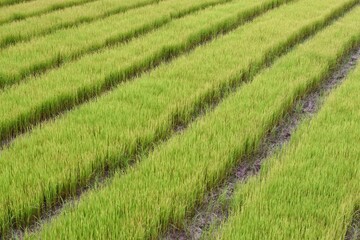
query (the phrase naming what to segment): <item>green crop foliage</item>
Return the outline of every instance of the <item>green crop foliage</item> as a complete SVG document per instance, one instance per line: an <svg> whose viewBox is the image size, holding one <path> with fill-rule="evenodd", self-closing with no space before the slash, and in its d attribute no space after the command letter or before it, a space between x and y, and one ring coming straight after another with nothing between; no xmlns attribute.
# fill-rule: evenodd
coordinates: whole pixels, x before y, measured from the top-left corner
<svg viewBox="0 0 360 240"><path fill-rule="evenodd" d="M35 0L0 0L0 7L6 6L8 5L12 5L23 2L28 2L33 1Z"/></svg>
<svg viewBox="0 0 360 240"><path fill-rule="evenodd" d="M238 186L233 203L232 212L227 223L221 228L221 239L228 239L344 239L347 227L350 223L353 211L360 200L360 160L359 138L360 118L358 106L360 99L360 65L347 78L343 84L339 87L327 98L321 110L313 119L305 121L296 132L287 146L280 152L266 162L259 176L252 178L247 184ZM317 64L326 66L326 59L337 53L332 44L327 44L329 36L324 35L316 51L307 52L308 58L314 56L318 59ZM348 31L359 32L360 11L357 10L357 16L352 15L353 24L354 28ZM303 68L309 71L314 71L310 61L304 63ZM346 32L332 36L339 41ZM297 64L294 57L291 64Z"/></svg>
<svg viewBox="0 0 360 240"><path fill-rule="evenodd" d="M70 63L39 78L32 78L25 83L8 88L0 92L0 111L1 115L0 122L0 140L6 139L26 130L32 124L54 115L65 109L68 109L98 94L146 69L150 68L162 61L189 50L199 44L225 31L235 28L248 19L286 1L272 0L238 0L231 3L217 6L177 20L143 37L138 38L128 43L98 53L84 57L77 61ZM186 11L197 6L192 0L187 1L183 0L185 8L179 11ZM181 8L177 0L171 2ZM198 3L203 4L210 1L206 0ZM50 43L50 48L57 44ZM74 42L73 46L81 47ZM126 32L125 25L122 29ZM40 50L42 44L38 44ZM64 39L57 37L53 39ZM129 26L133 25L132 20Z"/></svg>
<svg viewBox="0 0 360 240"><path fill-rule="evenodd" d="M247 154L255 150L262 138L299 98L326 78L334 67L348 51L360 42L360 30L358 26L360 19L360 7L356 7L349 14L275 62L273 66L257 75L252 82L244 85L236 92L227 98L214 110L192 124L189 128L158 147L138 164L124 173L117 173L103 188L85 193L77 204L64 209L60 215L44 226L41 231L31 237L35 238L76 239L81 238L92 239L134 239L157 238L170 222L180 227L183 219L205 195L207 190L219 183L239 160ZM313 177L322 171L321 166L327 164L329 156L336 152L341 152L346 155L346 151L338 151L338 145L334 142L328 155L319 154L323 159L323 163L319 163L319 168L309 172L318 159L311 159L308 166L300 165L304 156L294 157L300 148L294 147L288 169L283 168L284 163L277 165L282 181L273 180L277 187L251 185L247 191L267 190L267 194L261 199L264 205L276 208L266 221L251 222L255 215L259 217L267 214L252 197L248 199L248 204L254 206L258 211L245 216L241 221L234 222L234 229L244 226L243 221L249 221L248 227L256 234L266 225L270 229L280 232L290 224L287 220L276 222L276 217L285 205L290 209L294 206L288 203L293 198L292 193L296 194L299 208L288 213L304 210L308 197L318 196L319 185L310 185L317 180ZM360 139L356 131L341 131L346 129L348 113L353 113L355 118L349 121L358 128L360 117L356 108L357 102L351 101L358 98L359 83L357 88L347 87L352 94L348 99L346 90L342 95L348 100L339 104L339 112L351 105L351 110L339 116L333 116L332 111L325 115L333 120L326 124L327 128L323 128L323 122L317 123L316 128L325 133L334 126L342 126L334 129L325 143L316 133L314 137L325 146L341 133L346 140L338 142L344 149L348 149L348 143L353 142L354 153L342 160L353 159L347 163L339 159L336 166L330 164L329 171L340 177L327 183L327 173L321 174L323 178L321 184L334 187L343 186L342 172L336 170L338 167L348 173L345 178L354 184L359 176L359 171L351 168L360 164L356 163L359 152L356 147ZM302 1L293 5L298 10L295 15L290 6L272 12L273 14L286 15L287 22L300 16L295 16L307 8L319 10L319 1ZM319 149L302 138L297 141L313 148L311 152L301 151L305 155L310 156ZM330 188L328 194L323 193L324 199L317 199L319 205L313 204L316 209L336 189ZM316 216L313 223L315 228L324 227L323 223ZM301 186L311 187L317 194L312 195L308 192L301 190ZM243 233L239 231L239 235L228 235L230 239L244 239ZM251 239L269 239L267 235L253 235ZM267 28L275 27L284 32L281 25L271 25L265 20ZM282 199L283 190L289 190L289 199ZM352 188L353 195L358 189L360 183L356 183L357 188ZM350 193L344 195L344 202L348 201ZM342 193L348 192L342 187L337 190ZM327 239L332 238L331 232L326 232ZM294 184L289 186L287 181L294 179ZM292 239L293 235L288 235L284 239ZM283 239L280 234L273 239ZM274 194L275 189L279 189L280 193ZM234 232L225 230L226 235ZM334 97L333 102L338 103L338 99ZM328 225L328 230L335 225ZM288 228L290 234L294 229ZM233 45L227 45L234 50ZM216 46L210 46L214 51ZM359 79L359 73L354 77ZM275 172L269 171L269 176ZM348 133L353 137L347 138Z"/></svg>
<svg viewBox="0 0 360 240"><path fill-rule="evenodd" d="M59 29L72 26L76 26L82 23L94 21L111 15L127 11L128 10L147 5L156 3L163 0L103 0L99 1L89 2L88 3L63 9L45 14L31 17L18 21L11 22L7 24L0 25L0 48L3 48L21 41L28 40L36 36L39 36L47 34Z"/></svg>
<svg viewBox="0 0 360 240"><path fill-rule="evenodd" d="M41 211L55 205L59 198L75 194L78 188L87 184L95 175L99 175L105 169L113 169L119 166L126 166L130 158L152 146L154 142L169 136L175 124L180 121L190 121L194 112L209 101L220 96L222 92L254 74L272 59L325 25L336 15L343 13L357 1L343 0L316 1L310 0L303 0L276 9L235 30L229 34L221 37L210 43L196 49L190 54L157 69L135 81L125 83L107 95L81 107L60 118L16 139L10 146L1 152L0 192L5 193L0 196L0 221L2 232L6 232L11 226L27 224L34 217L39 215ZM97 65L102 61L90 61L86 64Z"/></svg>
<svg viewBox="0 0 360 240"><path fill-rule="evenodd" d="M24 19L24 18L42 14L53 11L65 8L83 4L89 2L96 1L98 0L54 0L48 1L50 0L37 0L35 1L27 1L23 3L14 5L6 6L0 8L0 24L2 24L16 20Z"/></svg>
<svg viewBox="0 0 360 240"><path fill-rule="evenodd" d="M96 51L103 47L125 41L166 24L175 18L179 18L192 13L200 9L228 1L229 0L201 0L197 1L189 0L170 0L160 3L143 7L121 14L114 15L93 23L58 31L54 33L40 38L36 38L29 42L18 44L2 51L0 57L0 64L2 67L0 71L0 75L3 76L0 80L0 87L21 81L24 77L34 73L43 71L51 67L59 66L61 63L78 58L83 54ZM240 9L235 9L231 12L240 11L241 8L252 4L248 3L246 4L233 5L233 7L240 7ZM251 5L259 5L265 0L257 0Z"/></svg>

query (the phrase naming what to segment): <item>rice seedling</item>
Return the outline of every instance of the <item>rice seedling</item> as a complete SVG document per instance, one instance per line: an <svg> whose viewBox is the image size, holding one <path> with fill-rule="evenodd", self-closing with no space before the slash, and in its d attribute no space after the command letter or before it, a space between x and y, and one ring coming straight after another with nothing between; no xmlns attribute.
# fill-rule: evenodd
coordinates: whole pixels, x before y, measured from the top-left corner
<svg viewBox="0 0 360 240"><path fill-rule="evenodd" d="M163 0L134 0L130 1L126 0L103 0L99 1L89 2L84 4L63 9L45 14L24 19L0 25L0 48L3 48L7 46L12 45L20 41L25 41L37 36L46 35L59 29L79 25L83 23L90 22L115 14L127 11L128 10L147 5L156 3Z"/></svg>
<svg viewBox="0 0 360 240"><path fill-rule="evenodd" d="M29 17L46 13L57 10L82 4L93 1L98 1L96 0L50 0L52 1L44 0L37 0L35 1L27 1L20 4L1 7L0 10L0 24L2 24L13 21L23 19Z"/></svg>
<svg viewBox="0 0 360 240"><path fill-rule="evenodd" d="M11 5L23 2L33 1L35 0L0 0L0 7L8 5Z"/></svg>

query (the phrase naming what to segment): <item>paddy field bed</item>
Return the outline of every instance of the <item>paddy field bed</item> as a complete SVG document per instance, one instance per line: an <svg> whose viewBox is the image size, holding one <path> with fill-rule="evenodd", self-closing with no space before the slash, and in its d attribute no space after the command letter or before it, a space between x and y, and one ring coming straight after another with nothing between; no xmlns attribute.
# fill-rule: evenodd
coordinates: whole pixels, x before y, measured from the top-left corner
<svg viewBox="0 0 360 240"><path fill-rule="evenodd" d="M360 133L360 0L354 0L48 0L0 0L0 239L360 239Z"/></svg>

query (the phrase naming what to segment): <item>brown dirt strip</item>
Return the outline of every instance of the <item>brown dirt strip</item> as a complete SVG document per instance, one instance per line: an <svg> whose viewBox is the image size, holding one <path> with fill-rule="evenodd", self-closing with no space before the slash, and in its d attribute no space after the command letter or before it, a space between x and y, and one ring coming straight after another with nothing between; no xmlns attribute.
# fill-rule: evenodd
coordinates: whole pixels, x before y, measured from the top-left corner
<svg viewBox="0 0 360 240"><path fill-rule="evenodd" d="M311 117L318 112L323 103L325 96L329 94L332 90L343 82L348 74L355 66L360 57L360 46L351 52L325 81L300 99L296 101L293 107L283 119L265 136L256 152L240 160L238 165L220 186L208 193L204 200L195 210L192 216L184 221L184 226L180 229L171 225L168 230L161 239L169 240L176 239L181 240L194 239L208 239L216 231L220 224L228 218L230 204L233 194L235 186L239 183L245 183L249 177L258 174L264 161L282 148L290 139L292 135L302 121ZM356 210L354 214L353 223L349 226L345 240L360 240L360 210Z"/></svg>
<svg viewBox="0 0 360 240"><path fill-rule="evenodd" d="M347 240L360 240L360 206L356 208L354 212L352 221L350 225L349 225L344 239Z"/></svg>

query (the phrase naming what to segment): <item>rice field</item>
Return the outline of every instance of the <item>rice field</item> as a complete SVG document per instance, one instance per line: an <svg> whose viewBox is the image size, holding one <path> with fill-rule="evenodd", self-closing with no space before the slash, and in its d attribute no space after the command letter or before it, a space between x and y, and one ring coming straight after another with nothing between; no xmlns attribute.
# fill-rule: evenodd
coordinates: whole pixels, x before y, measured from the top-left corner
<svg viewBox="0 0 360 240"><path fill-rule="evenodd" d="M360 239L360 110L360 94L360 0L56 0L0 0L0 239L293 239ZM287 133L278 136L275 132L283 126ZM291 128L285 124L286 119L292 119Z"/></svg>

